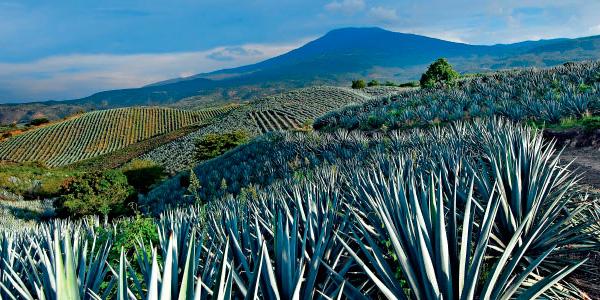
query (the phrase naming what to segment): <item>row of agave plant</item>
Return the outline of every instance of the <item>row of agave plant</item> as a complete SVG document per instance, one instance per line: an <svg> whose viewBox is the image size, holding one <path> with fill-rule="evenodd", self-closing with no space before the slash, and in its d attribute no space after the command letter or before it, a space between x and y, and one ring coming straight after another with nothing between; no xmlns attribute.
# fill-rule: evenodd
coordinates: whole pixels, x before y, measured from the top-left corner
<svg viewBox="0 0 600 300"><path fill-rule="evenodd" d="M373 155L368 163L355 159L354 163L321 167L303 176L279 181L267 187L234 197L230 195L205 205L165 211L156 222L159 234L158 246L138 239L134 255L122 251L118 263L107 262L112 240L100 244L95 228L100 225L98 221L57 221L16 232L3 232L0 238L0 283L2 299L314 299L533 299L539 297L554 299L577 296L580 291L563 279L576 269L586 267L586 260L570 261L568 254L598 248L596 205L580 189L575 175L564 166L552 144L544 143L539 133L501 120L489 120L412 133L413 151L390 154L383 151Z"/></svg>
<svg viewBox="0 0 600 300"><path fill-rule="evenodd" d="M410 89L393 96L375 99L359 105L332 112L314 121L314 128L378 129L384 126L391 129L426 125L437 122L448 122L473 117L502 116L517 122L532 121L549 124L556 124L567 118L580 118L590 112L600 110L600 61L572 63L546 69L528 69L496 72L459 80L458 87L450 88Z"/></svg>

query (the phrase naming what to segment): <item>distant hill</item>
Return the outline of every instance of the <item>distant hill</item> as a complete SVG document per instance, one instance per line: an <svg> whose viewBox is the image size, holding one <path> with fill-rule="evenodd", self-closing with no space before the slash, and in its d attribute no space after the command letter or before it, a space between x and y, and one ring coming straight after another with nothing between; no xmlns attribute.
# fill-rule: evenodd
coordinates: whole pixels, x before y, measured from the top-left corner
<svg viewBox="0 0 600 300"><path fill-rule="evenodd" d="M256 64L159 82L142 88L107 91L95 94L81 99L11 105L0 105L0 123L4 124L16 121L24 121L43 116L54 119L66 116L82 109L101 109L139 105L155 105L186 108L193 108L254 100L293 89L321 84L328 85L348 85L351 79L360 77L366 79L389 80L400 82L418 79L429 63L440 57L447 57L460 73L482 72L507 68L532 66L543 67L555 65L570 61L600 59L600 36L588 37L577 39L563 39L532 41L504 45L482 46L457 43L411 34L398 33L376 28L345 28L332 31L320 38L285 54Z"/></svg>
<svg viewBox="0 0 600 300"><path fill-rule="evenodd" d="M229 111L232 107L217 108L200 111L190 111L156 107L133 107L94 111L60 122L44 127L25 132L0 143L0 161L22 162L27 161L41 161L51 167L62 166L115 151L135 143L191 125Z"/></svg>

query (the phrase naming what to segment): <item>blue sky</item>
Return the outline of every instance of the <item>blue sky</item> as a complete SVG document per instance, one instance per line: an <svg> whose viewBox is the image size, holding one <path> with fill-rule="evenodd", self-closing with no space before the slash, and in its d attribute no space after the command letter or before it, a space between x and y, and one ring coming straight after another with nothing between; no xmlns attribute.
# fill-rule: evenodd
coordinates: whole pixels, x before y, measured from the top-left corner
<svg viewBox="0 0 600 300"><path fill-rule="evenodd" d="M394 31L414 33L473 44L505 43L546 38L587 36L600 34L600 1L592 0L559 1L553 0L539 1L423 0L419 1L399 0L304 0L202 1L180 0L163 1L155 0L106 0L100 1L78 0L30 0L22 1L0 0L0 102L21 102L39 100L79 98L106 89L138 87L161 80L257 62L293 49L336 28L352 26L378 26Z"/></svg>

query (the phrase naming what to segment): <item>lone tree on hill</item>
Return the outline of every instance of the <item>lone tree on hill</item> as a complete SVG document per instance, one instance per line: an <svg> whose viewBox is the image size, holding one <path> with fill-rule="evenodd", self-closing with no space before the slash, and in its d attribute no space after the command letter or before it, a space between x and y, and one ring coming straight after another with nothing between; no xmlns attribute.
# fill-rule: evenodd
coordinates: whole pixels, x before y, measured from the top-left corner
<svg viewBox="0 0 600 300"><path fill-rule="evenodd" d="M366 82L364 80L358 79L352 81L352 88L355 89L361 89L366 87Z"/></svg>
<svg viewBox="0 0 600 300"><path fill-rule="evenodd" d="M421 87L426 88L433 87L437 85L440 85L444 87L451 87L455 85L459 75L445 58L440 58L435 62L431 64L426 72L421 76L420 83Z"/></svg>

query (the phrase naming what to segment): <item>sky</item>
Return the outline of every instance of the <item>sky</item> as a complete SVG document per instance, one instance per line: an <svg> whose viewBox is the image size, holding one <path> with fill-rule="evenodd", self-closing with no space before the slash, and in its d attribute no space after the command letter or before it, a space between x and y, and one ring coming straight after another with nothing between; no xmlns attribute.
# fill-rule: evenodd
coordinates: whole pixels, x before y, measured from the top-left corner
<svg viewBox="0 0 600 300"><path fill-rule="evenodd" d="M323 35L333 29L345 27L381 27L393 31L420 34L452 41L473 44L491 44L564 37L570 38L595 35L600 35L600 0L559 1L555 0L515 0L494 1L472 0L298 0L236 0L105 0L101 1L81 0L0 0L0 103L74 99L104 90L139 87L159 81L254 63L285 53Z"/></svg>

